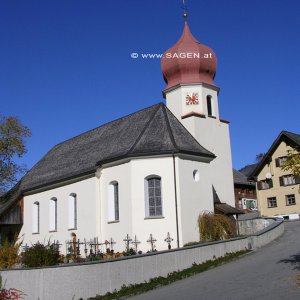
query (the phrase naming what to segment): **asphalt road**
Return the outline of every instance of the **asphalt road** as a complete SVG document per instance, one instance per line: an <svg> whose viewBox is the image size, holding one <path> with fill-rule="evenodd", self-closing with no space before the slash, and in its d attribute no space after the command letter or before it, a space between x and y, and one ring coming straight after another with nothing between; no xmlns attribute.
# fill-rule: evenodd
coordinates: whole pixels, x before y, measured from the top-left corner
<svg viewBox="0 0 300 300"><path fill-rule="evenodd" d="M144 294L129 298L132 300L161 300L159 299L182 300L198 299L227 300L267 299L274 300L300 300L300 286L298 287L295 275L300 274L300 221L285 223L285 232L283 236L266 246L240 258L234 261L164 287L159 288Z"/></svg>

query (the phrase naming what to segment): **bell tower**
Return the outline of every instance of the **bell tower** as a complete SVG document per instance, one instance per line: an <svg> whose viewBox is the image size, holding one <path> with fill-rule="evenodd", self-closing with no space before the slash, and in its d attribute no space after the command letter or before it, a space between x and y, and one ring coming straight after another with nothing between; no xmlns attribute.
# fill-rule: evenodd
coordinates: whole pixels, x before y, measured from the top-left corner
<svg viewBox="0 0 300 300"><path fill-rule="evenodd" d="M230 139L229 134L229 122L225 121L220 118L218 102L219 87L216 86L214 82L217 66L217 57L212 49L197 41L192 34L187 23L185 12L185 19L183 32L179 40L169 49L164 54L161 60L161 67L164 79L167 85L163 91L163 95L166 100L166 105L196 139L200 144L217 156L210 164L210 172L205 176L210 176L213 188L216 192L220 200L234 206L234 194Z"/></svg>

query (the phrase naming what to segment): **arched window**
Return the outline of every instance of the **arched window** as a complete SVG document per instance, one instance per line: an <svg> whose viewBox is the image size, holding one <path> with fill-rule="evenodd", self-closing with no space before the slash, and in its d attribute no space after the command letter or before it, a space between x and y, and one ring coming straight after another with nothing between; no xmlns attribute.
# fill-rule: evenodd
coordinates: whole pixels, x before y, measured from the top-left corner
<svg viewBox="0 0 300 300"><path fill-rule="evenodd" d="M117 181L114 181L110 183L108 187L108 221L110 222L119 220L119 186Z"/></svg>
<svg viewBox="0 0 300 300"><path fill-rule="evenodd" d="M206 98L207 102L207 112L208 116L213 116L213 111L212 100L212 96L208 95Z"/></svg>
<svg viewBox="0 0 300 300"><path fill-rule="evenodd" d="M155 217L162 216L162 202L161 183L161 179L160 177L156 175L151 175L153 176L148 176L145 180L145 199L146 217Z"/></svg>
<svg viewBox="0 0 300 300"><path fill-rule="evenodd" d="M73 193L69 195L68 200L68 228L71 229L77 229L77 198L76 194Z"/></svg>
<svg viewBox="0 0 300 300"><path fill-rule="evenodd" d="M49 204L49 231L57 231L57 198L54 197L50 199Z"/></svg>
<svg viewBox="0 0 300 300"><path fill-rule="evenodd" d="M39 202L34 202L33 206L32 215L32 233L39 233L40 227L40 211Z"/></svg>

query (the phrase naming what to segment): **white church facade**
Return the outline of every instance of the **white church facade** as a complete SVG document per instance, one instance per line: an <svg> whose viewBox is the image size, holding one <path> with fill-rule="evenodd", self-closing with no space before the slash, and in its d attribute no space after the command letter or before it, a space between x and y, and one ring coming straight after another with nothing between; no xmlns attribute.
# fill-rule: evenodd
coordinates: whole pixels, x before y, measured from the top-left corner
<svg viewBox="0 0 300 300"><path fill-rule="evenodd" d="M219 88L213 82L216 70L216 57L212 50L194 39L185 21L183 33L177 43L164 54L171 54L171 59L164 55L161 61L162 72L167 85L163 93L167 104L160 103L103 125L59 144L53 147L21 180L13 189L3 196L5 203L0 209L0 227L2 231L12 218L8 215L14 213L20 218L20 224L14 223L24 244L57 240L63 244L74 232L79 240L96 238L103 242L112 238L116 243L114 247L115 251L125 251L123 240L127 234L132 238L136 236L140 243L139 250L145 251L149 250L148 240L151 233L156 240L156 250L166 250L168 246L165 241L168 232L173 239L171 244L172 248L180 247L187 243L199 240L197 220L202 211L213 211L216 202L234 206L234 194L230 142L228 122L219 118L218 97ZM194 56L181 58L179 53L200 53L201 57Z"/></svg>

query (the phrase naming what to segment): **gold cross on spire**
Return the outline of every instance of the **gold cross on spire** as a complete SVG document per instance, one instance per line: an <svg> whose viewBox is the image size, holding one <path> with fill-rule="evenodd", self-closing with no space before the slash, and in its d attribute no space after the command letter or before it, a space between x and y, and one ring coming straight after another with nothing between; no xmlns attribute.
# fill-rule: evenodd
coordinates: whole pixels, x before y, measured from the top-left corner
<svg viewBox="0 0 300 300"><path fill-rule="evenodd" d="M185 20L187 17L187 7L185 3L185 0L182 0L182 5L183 3L182 7L183 11L183 16Z"/></svg>

